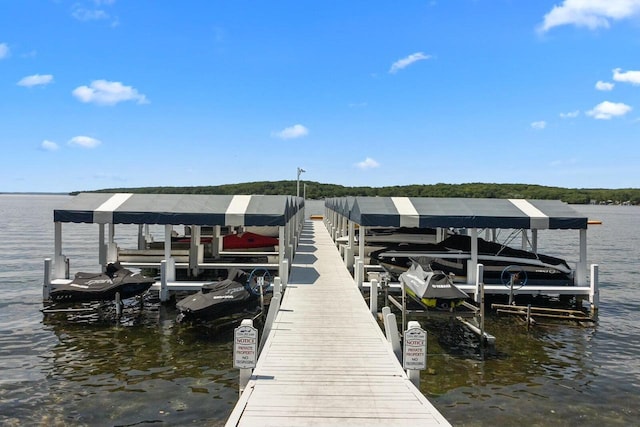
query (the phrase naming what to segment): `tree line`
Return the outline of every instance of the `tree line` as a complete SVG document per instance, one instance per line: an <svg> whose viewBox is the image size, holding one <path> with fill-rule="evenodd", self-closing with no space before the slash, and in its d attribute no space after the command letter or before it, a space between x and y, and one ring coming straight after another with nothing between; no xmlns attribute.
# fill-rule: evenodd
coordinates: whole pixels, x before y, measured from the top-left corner
<svg viewBox="0 0 640 427"><path fill-rule="evenodd" d="M466 183L462 184L451 184L439 183L435 184L376 187L352 187L308 181L300 182L300 195L310 199L321 199L346 196L415 197L427 197L498 198L502 199L513 198L559 200L572 204L611 203L640 204L640 189L631 188L623 189L576 189L525 184ZM298 181L292 180L266 181L210 186L175 187L162 186L158 187L114 188L98 190L93 192L123 192L157 194L218 194L225 195L248 194L277 195L296 195ZM80 192L71 192L72 195Z"/></svg>

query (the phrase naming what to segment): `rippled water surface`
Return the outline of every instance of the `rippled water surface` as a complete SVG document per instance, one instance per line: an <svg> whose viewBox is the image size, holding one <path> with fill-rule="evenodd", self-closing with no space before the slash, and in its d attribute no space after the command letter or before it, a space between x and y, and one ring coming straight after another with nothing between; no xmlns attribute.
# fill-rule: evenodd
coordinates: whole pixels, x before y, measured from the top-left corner
<svg viewBox="0 0 640 427"><path fill-rule="evenodd" d="M237 371L232 368L232 327L194 326L175 323L176 309L148 300L143 311L130 302L121 321L115 322L108 306L95 313L42 315L42 286L44 259L53 255L53 210L70 200L68 196L0 195L0 404L0 425L223 425L238 398ZM496 350L482 358L477 353L464 331L445 321L429 321L429 369L423 372L421 389L454 426L514 425L561 426L635 426L640 418L640 340L636 334L640 326L639 305L636 293L640 247L634 234L640 230L640 207L606 206L574 206L576 210L604 224L588 228L588 262L600 265L601 303L597 326L584 327L562 323L539 325L529 331L514 318L490 316L485 327L497 338ZM63 225L63 252L71 258L72 272L97 270L97 225ZM577 231L539 233L541 251L576 261L578 240ZM118 243L135 241L135 229L115 232Z"/></svg>

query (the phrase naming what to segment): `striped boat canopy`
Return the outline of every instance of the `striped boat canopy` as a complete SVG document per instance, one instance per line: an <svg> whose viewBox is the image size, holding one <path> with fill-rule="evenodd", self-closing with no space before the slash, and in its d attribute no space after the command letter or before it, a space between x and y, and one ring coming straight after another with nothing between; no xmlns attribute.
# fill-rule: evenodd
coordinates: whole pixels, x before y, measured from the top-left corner
<svg viewBox="0 0 640 427"><path fill-rule="evenodd" d="M412 197L356 197L348 201L341 198L327 199L325 206L329 209L339 213L361 226L385 227L406 227L429 228L433 227L527 229L587 229L588 218L581 215L566 203L556 200L495 199L481 198L434 198Z"/></svg>
<svg viewBox="0 0 640 427"><path fill-rule="evenodd" d="M81 193L76 196L62 209L54 209L54 222L78 223L127 224L199 225L204 226L284 226L297 210L296 198L292 196L268 195L204 195L182 194L145 194L123 193ZM300 208L305 203L300 197Z"/></svg>

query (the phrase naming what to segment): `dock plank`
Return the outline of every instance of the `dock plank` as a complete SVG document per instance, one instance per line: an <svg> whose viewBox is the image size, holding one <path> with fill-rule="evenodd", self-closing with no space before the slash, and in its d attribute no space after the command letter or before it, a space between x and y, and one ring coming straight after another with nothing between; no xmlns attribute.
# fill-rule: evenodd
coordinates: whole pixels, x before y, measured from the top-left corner
<svg viewBox="0 0 640 427"><path fill-rule="evenodd" d="M409 380L390 347L384 335L343 262L323 223L318 221L306 221L293 264L288 284L280 308L251 378L225 426L416 426L449 426L448 422Z"/></svg>

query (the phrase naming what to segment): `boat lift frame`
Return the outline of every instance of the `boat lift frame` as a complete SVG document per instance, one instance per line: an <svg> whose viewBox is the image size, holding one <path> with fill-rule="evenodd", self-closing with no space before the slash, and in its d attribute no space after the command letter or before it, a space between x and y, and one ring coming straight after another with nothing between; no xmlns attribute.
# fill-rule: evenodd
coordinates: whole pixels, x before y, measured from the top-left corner
<svg viewBox="0 0 640 427"><path fill-rule="evenodd" d="M515 290L503 285L483 285L487 294L507 295L511 292L515 295L562 295L573 296L581 300L588 299L589 309L596 317L599 305L598 264L592 264L588 276L587 253L587 226L589 221L558 201L545 201L554 205L549 209L563 212L556 218L546 215L526 200L518 199L489 199L485 200L469 199L467 203L458 199L439 199L449 210L451 205L461 204L461 216L451 215L439 215L428 212L418 212L412 202L430 198L413 198L403 197L381 198L368 198L349 197L328 200L325 206L324 223L343 255L344 262L353 274L355 280L360 289L371 285L365 279L367 270L375 267L366 263L367 255L365 250L367 225L355 223L364 217L362 210L366 209L366 204L377 204L367 222L380 221L372 226L389 226L392 221L401 226L418 227L421 214L431 219L435 217L442 226L438 228L437 236L443 237L447 225L465 228L471 239L471 250L467 261L468 265L466 283L456 284L461 290L474 295L474 300L478 301L478 280L477 276L479 227L473 225L479 222L495 224L492 228L481 227L495 237L495 229L501 229L502 217L493 217L486 210L492 204L500 204L517 207L523 218L505 218L503 228L514 228L507 225L520 224L528 224L528 229L520 227L522 231L522 244L523 250L528 243L533 251L537 251L538 243L538 229L550 229L553 221L563 223L558 229L576 229L579 233L579 258L576 265L573 285L559 286L531 285ZM469 204L474 200L481 204L487 204L476 214L470 214ZM386 212L378 205L394 206ZM346 238L346 244L338 243L340 237ZM359 238L355 242L356 226ZM359 199L364 199L360 207L358 203ZM531 239L526 233L531 230ZM384 200L391 199L393 204Z"/></svg>
<svg viewBox="0 0 640 427"><path fill-rule="evenodd" d="M43 291L43 300L47 301L50 287L58 283L68 283L70 279L70 260L63 254L63 223L92 223L98 225L98 264L103 271L108 263L118 261L119 249L115 239L115 227L120 224L138 224L138 244L139 258L121 262L123 266L138 268L155 268L160 270L160 280L150 288L158 291L161 301L168 301L170 292L199 290L205 282L176 281L176 268L183 268L193 272L203 269L245 268L264 267L277 270L283 286L287 284L292 260L296 252L304 220L304 201L290 196L253 196L243 195L227 196L185 195L161 195L118 193L99 194L95 193L82 193L72 200L67 208L54 210L54 256L45 260ZM198 241L201 226L196 224L185 224L185 218L194 218L215 228L214 254L227 256L229 252L220 251L222 245L221 226L269 225L273 221L279 221L279 242L276 263L202 262L203 247ZM174 226L189 225L192 230L190 247L186 262L179 262L169 244L165 244L162 254L151 259L144 254L146 244L150 239L148 224L164 225L164 242L170 242ZM248 212L253 199L261 209L268 204L277 213ZM127 202L136 207L129 210ZM251 224L246 220L253 217Z"/></svg>
<svg viewBox="0 0 640 427"><path fill-rule="evenodd" d="M483 272L483 264L477 265L477 286L478 306L469 303L465 301L461 304L466 310L457 310L453 308L449 311L443 311L431 310L419 300L406 292L406 286L401 277L401 301L397 301L392 295L388 295L385 291L386 300L400 310L402 315L402 331L406 329L408 315L417 316L454 318L479 338L481 346L486 347L495 347L496 338L485 331L485 320L484 287L482 282ZM406 305L407 295L414 301L424 309L422 310L409 310ZM384 290L388 289L387 285Z"/></svg>

